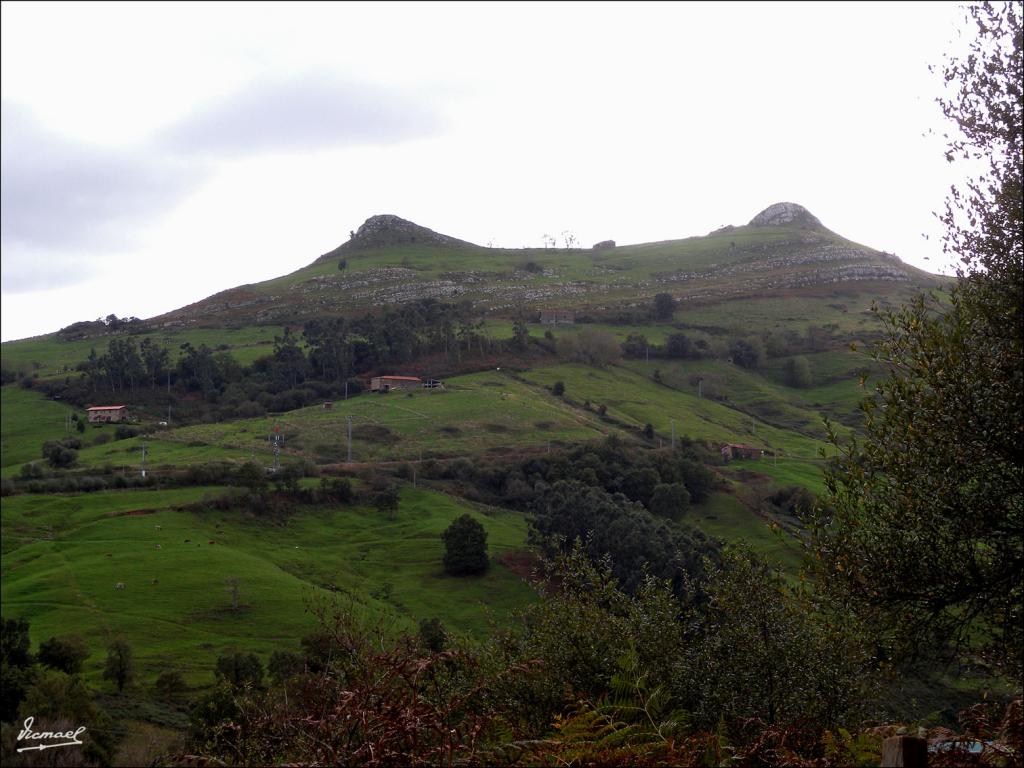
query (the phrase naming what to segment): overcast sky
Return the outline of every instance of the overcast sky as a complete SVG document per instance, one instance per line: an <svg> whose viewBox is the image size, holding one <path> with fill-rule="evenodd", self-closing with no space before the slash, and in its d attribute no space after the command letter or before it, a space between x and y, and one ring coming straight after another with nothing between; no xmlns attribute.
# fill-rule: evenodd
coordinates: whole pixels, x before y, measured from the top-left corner
<svg viewBox="0 0 1024 768"><path fill-rule="evenodd" d="M772 202L791 201L804 205L832 230L933 272L949 272L932 212L941 210L947 189L963 172L945 163L941 133L949 128L935 102L942 80L927 70L956 48L963 15L953 3L627 3L452 4L346 3L2 3L2 339L9 340L53 331L74 321L108 315L151 317L227 288L289 273L336 247L371 214L392 213L460 239L506 247L540 246L542 235L571 230L584 245L610 238L624 244L702 235L726 223L743 224Z"/></svg>

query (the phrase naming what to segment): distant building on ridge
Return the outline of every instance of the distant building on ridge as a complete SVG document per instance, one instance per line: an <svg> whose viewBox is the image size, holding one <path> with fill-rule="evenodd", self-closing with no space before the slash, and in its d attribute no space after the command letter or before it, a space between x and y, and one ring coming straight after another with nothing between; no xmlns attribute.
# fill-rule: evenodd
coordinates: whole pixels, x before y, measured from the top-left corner
<svg viewBox="0 0 1024 768"><path fill-rule="evenodd" d="M111 406L95 406L86 409L89 423L105 423L126 421L128 418L127 406L123 405L113 405Z"/></svg>

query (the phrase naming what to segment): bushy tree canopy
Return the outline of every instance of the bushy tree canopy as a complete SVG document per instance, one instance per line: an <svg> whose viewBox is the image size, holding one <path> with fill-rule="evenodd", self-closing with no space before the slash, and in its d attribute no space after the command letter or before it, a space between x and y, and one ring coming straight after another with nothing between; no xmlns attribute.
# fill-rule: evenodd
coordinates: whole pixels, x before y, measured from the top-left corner
<svg viewBox="0 0 1024 768"><path fill-rule="evenodd" d="M1021 9L1016 3L968 7L979 34L968 57L948 61L944 74L955 95L941 104L958 129L947 156L985 158L989 171L952 194L943 221L947 224L946 250L959 256L964 268L946 303L922 296L906 307L883 316L886 334L874 355L889 371L863 405L866 437L845 447L826 477L835 515L820 515L814 538L828 584L857 603L900 649L914 656L925 649L988 648L1020 676L1024 590L1024 439L1024 376L1022 372L1022 304L1024 291L1021 225Z"/></svg>
<svg viewBox="0 0 1024 768"><path fill-rule="evenodd" d="M446 572L455 576L478 574L486 571L489 566L487 550L487 533L480 523L467 514L463 514L452 523L441 535L445 545L444 566Z"/></svg>

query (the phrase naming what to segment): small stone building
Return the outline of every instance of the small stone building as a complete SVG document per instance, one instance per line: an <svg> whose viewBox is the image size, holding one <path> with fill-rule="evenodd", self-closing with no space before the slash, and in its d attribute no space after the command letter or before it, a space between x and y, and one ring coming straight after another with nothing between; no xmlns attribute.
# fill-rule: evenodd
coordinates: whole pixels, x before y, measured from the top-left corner
<svg viewBox="0 0 1024 768"><path fill-rule="evenodd" d="M127 407L124 405L113 405L111 406L95 406L86 409L89 423L107 423L127 421L128 417Z"/></svg>
<svg viewBox="0 0 1024 768"><path fill-rule="evenodd" d="M759 459L763 454L763 449L748 445L740 444L726 444L721 449L722 458L727 462L733 459L739 459L743 458L752 459Z"/></svg>
<svg viewBox="0 0 1024 768"><path fill-rule="evenodd" d="M540 322L543 324L553 325L554 324L574 324L575 320L574 312L570 310L558 309L552 309L548 310L542 310L540 314Z"/></svg>
<svg viewBox="0 0 1024 768"><path fill-rule="evenodd" d="M370 387L370 391L384 393L394 390L411 390L420 389L422 385L422 381L419 377L405 376L381 376L371 378Z"/></svg>

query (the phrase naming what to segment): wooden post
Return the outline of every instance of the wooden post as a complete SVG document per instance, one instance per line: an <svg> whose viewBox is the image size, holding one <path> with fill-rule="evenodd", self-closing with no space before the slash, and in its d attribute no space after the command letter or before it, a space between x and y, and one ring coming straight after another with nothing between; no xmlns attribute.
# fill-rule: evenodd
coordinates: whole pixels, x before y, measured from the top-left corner
<svg viewBox="0 0 1024 768"><path fill-rule="evenodd" d="M880 764L882 768L927 768L927 742L923 738L904 736L894 736L884 740Z"/></svg>

